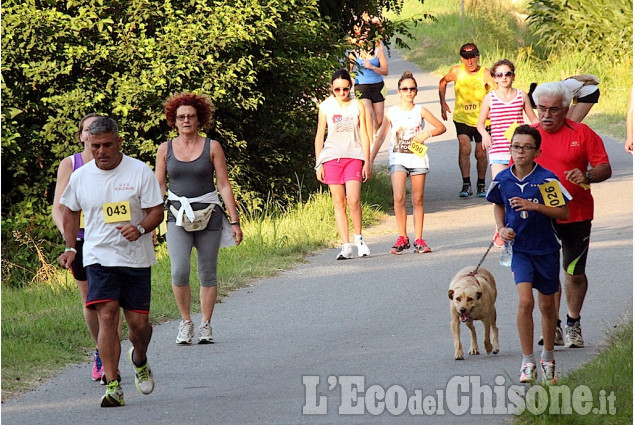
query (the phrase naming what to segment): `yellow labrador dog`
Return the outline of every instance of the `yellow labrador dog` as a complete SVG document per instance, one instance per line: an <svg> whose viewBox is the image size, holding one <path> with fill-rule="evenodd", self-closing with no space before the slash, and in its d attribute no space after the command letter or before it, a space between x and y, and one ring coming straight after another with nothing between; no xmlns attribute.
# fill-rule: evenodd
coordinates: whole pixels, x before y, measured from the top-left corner
<svg viewBox="0 0 635 425"><path fill-rule="evenodd" d="M496 324L496 313L495 302L498 295L494 278L490 272L483 268L479 268L474 273L474 267L469 266L464 268L455 275L450 284L448 294L450 301L451 328L454 344L454 360L464 360L464 354L460 338L460 322L465 322L471 333L470 355L479 355L476 333L473 320L482 320L484 327L484 344L487 354L493 353L497 354L499 350L498 331ZM492 340L490 343L490 327L492 332Z"/></svg>

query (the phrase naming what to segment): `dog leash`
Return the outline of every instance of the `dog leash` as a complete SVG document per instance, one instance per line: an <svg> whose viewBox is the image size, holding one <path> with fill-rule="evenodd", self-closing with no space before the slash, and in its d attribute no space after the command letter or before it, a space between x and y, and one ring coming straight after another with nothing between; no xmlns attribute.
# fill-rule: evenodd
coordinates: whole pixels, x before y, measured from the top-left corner
<svg viewBox="0 0 635 425"><path fill-rule="evenodd" d="M482 264L486 257L489 252L494 244L494 240L492 240L487 250L474 270L470 275L472 275L472 276L476 274L478 269Z"/></svg>

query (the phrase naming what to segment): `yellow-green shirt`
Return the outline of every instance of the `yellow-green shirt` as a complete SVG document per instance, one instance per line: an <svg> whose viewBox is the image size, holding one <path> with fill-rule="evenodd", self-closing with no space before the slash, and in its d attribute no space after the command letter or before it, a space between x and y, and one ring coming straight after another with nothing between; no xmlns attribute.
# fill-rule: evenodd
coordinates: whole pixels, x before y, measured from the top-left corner
<svg viewBox="0 0 635 425"><path fill-rule="evenodd" d="M456 122L465 124L474 127L477 125L482 102L487 92L484 81L483 74L485 69L482 65L479 70L474 74L470 74L462 63L455 84L455 105L453 119Z"/></svg>

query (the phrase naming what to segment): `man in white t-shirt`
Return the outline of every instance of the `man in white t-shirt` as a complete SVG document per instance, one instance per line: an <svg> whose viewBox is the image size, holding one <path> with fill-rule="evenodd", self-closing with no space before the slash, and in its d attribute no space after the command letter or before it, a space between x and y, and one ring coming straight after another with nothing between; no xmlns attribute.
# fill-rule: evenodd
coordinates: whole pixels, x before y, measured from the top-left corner
<svg viewBox="0 0 635 425"><path fill-rule="evenodd" d="M123 307L129 330L129 339L133 345L127 355L135 370L135 385L142 394L151 394L155 384L145 355L153 332L149 320L151 267L156 261L150 232L159 225L163 218L163 198L157 181L151 169L142 162L124 155L120 150L122 143L116 123L108 117L99 117L89 126L89 143L95 159L73 173L60 201L64 207L63 218L66 249L59 259L61 266L68 269L76 256L75 243L80 223L80 211L83 211L85 224L84 255L83 260L88 276L87 307L97 309L99 322L98 347L104 368L104 380L107 386L106 394L101 398L101 407L124 406L123 392L119 384L118 367L121 348L117 331L119 308Z"/></svg>

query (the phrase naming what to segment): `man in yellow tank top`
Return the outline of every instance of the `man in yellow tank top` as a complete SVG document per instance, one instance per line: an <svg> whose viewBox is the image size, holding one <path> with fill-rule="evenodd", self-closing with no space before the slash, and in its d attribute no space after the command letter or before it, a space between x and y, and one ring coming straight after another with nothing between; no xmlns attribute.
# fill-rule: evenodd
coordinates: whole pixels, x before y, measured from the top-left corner
<svg viewBox="0 0 635 425"><path fill-rule="evenodd" d="M478 64L480 54L476 45L472 43L468 43L461 46L460 53L462 64L453 66L450 70L439 82L439 93L442 119L447 122L447 113L452 112L445 99L447 83L454 82L455 86L455 108L453 120L456 128L459 145L459 165L463 181L462 189L458 196L465 199L473 194L470 176L470 164L471 144L472 138L476 144L474 154L477 164L477 197L486 197L485 176L487 169L487 157L486 152L481 145L481 137L476 128L483 98L489 90L494 90L497 86L488 69Z"/></svg>

